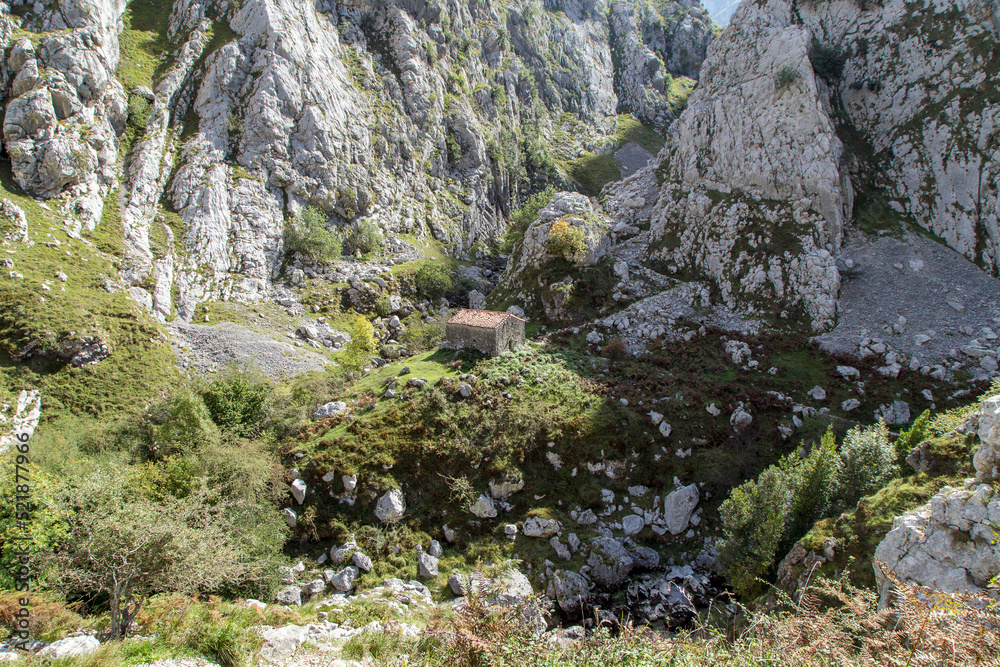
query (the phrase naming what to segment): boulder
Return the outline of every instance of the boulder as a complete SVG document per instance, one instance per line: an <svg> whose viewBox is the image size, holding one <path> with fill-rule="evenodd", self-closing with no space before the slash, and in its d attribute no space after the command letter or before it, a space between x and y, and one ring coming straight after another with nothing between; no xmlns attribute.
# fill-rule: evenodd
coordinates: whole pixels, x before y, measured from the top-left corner
<svg viewBox="0 0 1000 667"><path fill-rule="evenodd" d="M664 517L667 528L671 534L676 535L686 530L689 524L691 516L700 499L700 495L697 485L693 484L676 490L664 498Z"/></svg>
<svg viewBox="0 0 1000 667"><path fill-rule="evenodd" d="M282 662L292 657L309 636L308 626L286 625L279 628L272 628L262 629L259 633L264 642L260 650L261 657L272 663Z"/></svg>
<svg viewBox="0 0 1000 667"><path fill-rule="evenodd" d="M292 528L296 527L297 521L297 516L295 511L291 508L285 508L282 510L282 514L288 526Z"/></svg>
<svg viewBox="0 0 1000 667"><path fill-rule="evenodd" d="M605 589L612 590L618 588L632 570L634 562L623 545L615 539L610 537L601 537L591 540L591 551L587 562L591 569L589 574L595 583Z"/></svg>
<svg viewBox="0 0 1000 667"><path fill-rule="evenodd" d="M100 646L100 642L96 638L89 636L79 636L77 637L68 637L52 643L39 651L38 655L46 658L59 659L83 656L96 652Z"/></svg>
<svg viewBox="0 0 1000 667"><path fill-rule="evenodd" d="M291 585L283 588L275 595L275 603L283 605L292 605L296 606L301 605L301 590L299 586Z"/></svg>
<svg viewBox="0 0 1000 667"><path fill-rule="evenodd" d="M335 401L324 404L318 407L314 414L314 418L320 419L336 415L345 410L347 406L343 401Z"/></svg>
<svg viewBox="0 0 1000 667"><path fill-rule="evenodd" d="M359 569L354 566L349 566L338 572L326 571L328 582L339 592L345 593L350 591L354 588L355 582L359 573Z"/></svg>
<svg viewBox="0 0 1000 667"><path fill-rule="evenodd" d="M359 551L355 551L352 557L353 564L361 571L366 573L371 572L373 565L371 558Z"/></svg>
<svg viewBox="0 0 1000 667"><path fill-rule="evenodd" d="M642 516L634 515L627 515L622 520L622 529L625 534L631 536L641 532L645 526L645 522Z"/></svg>
<svg viewBox="0 0 1000 667"><path fill-rule="evenodd" d="M576 572L564 570L559 570L554 573L552 580L552 589L556 602L563 611L571 617L575 617L581 615L585 606L591 601L590 584L584 576Z"/></svg>
<svg viewBox="0 0 1000 667"><path fill-rule="evenodd" d="M417 554L418 576L425 579L437 577L439 573L438 566L438 558L426 553L422 552Z"/></svg>
<svg viewBox="0 0 1000 667"><path fill-rule="evenodd" d="M428 553L432 556L439 558L443 555L443 550L441 544L436 540L431 540L431 541L428 547Z"/></svg>
<svg viewBox="0 0 1000 667"><path fill-rule="evenodd" d="M492 499L484 494L481 494L475 502L469 507L469 511L478 518L493 518L497 516L497 510Z"/></svg>
<svg viewBox="0 0 1000 667"><path fill-rule="evenodd" d="M743 430L751 424L753 420L752 416L741 403L732 413L730 418L730 422L733 428L738 432Z"/></svg>
<svg viewBox="0 0 1000 667"><path fill-rule="evenodd" d="M405 503L402 492L397 489L392 489L384 494L378 501L375 512L376 516L382 523L389 524L396 523L403 517L405 510Z"/></svg>
<svg viewBox="0 0 1000 667"><path fill-rule="evenodd" d="M539 517L530 517L523 523L522 532L526 537L547 538L557 534L560 528L559 523L553 519L547 519Z"/></svg>
<svg viewBox="0 0 1000 667"><path fill-rule="evenodd" d="M298 504L303 504L307 488L305 481L300 478L294 480L291 484L291 494Z"/></svg>
<svg viewBox="0 0 1000 667"><path fill-rule="evenodd" d="M982 402L978 423L978 434L982 443L974 456L973 463L979 479L985 481L1000 478L1000 397L993 397Z"/></svg>
<svg viewBox="0 0 1000 667"><path fill-rule="evenodd" d="M654 550L647 547L638 546L629 550L629 554L633 560L634 569L639 570L653 570L659 567L660 561L660 555Z"/></svg>

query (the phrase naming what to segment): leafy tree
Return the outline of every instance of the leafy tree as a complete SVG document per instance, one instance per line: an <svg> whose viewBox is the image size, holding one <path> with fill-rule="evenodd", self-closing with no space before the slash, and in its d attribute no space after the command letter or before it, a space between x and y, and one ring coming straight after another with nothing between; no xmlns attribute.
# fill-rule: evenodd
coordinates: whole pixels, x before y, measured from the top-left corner
<svg viewBox="0 0 1000 667"><path fill-rule="evenodd" d="M790 492L786 476L779 466L770 466L755 480L748 481L735 489L719 508L725 538L719 542L718 563L724 570L730 583L741 595L752 596L760 592L759 579L768 573L776 556L785 528L785 513Z"/></svg>
<svg viewBox="0 0 1000 667"><path fill-rule="evenodd" d="M528 227L537 217L539 212L551 201L555 194L555 189L550 185L543 191L530 196L519 209L512 212L509 217L509 225L501 243L501 253L510 253L515 245L521 242Z"/></svg>
<svg viewBox="0 0 1000 667"><path fill-rule="evenodd" d="M422 263L415 275L416 287L419 293L429 299L435 299L454 287L454 282L450 273L444 264L429 260Z"/></svg>
<svg viewBox="0 0 1000 667"><path fill-rule="evenodd" d="M863 497L879 490L896 475L898 468L896 464L896 451L889 439L889 429L883 420L876 425L868 427L855 427L848 432L842 445L840 454L841 464L836 501L836 507L842 511L853 506Z"/></svg>
<svg viewBox="0 0 1000 667"><path fill-rule="evenodd" d="M383 241L381 233L377 227L371 222L367 220L360 220L353 224L347 238L347 243L352 254L367 254L381 249L383 245Z"/></svg>
<svg viewBox="0 0 1000 667"><path fill-rule="evenodd" d="M286 229L286 247L292 252L298 252L318 262L330 261L340 256L342 252L342 245L339 236L333 231L327 228L325 217L319 209L311 206L303 209L296 214L292 222Z"/></svg>
<svg viewBox="0 0 1000 667"><path fill-rule="evenodd" d="M375 354L378 348L378 343L375 337L375 329L371 322L361 315L357 315L350 328L351 340L345 345L342 357L345 365L356 368L363 366L371 356Z"/></svg>
<svg viewBox="0 0 1000 667"><path fill-rule="evenodd" d="M267 561L249 557L244 542L248 526L244 514L254 510L239 501L220 500L214 493L202 488L182 498L167 497L155 502L121 481L127 477L124 470L108 467L67 484L57 504L59 513L65 517L68 538L46 559L59 587L69 594L107 595L110 620L107 636L112 639L124 639L132 622L150 594L168 591L190 594L213 592L224 586L264 580L269 577ZM260 512L256 511L253 518L260 523Z"/></svg>
<svg viewBox="0 0 1000 667"><path fill-rule="evenodd" d="M932 432L930 425L930 410L925 410L913 423L910 429L900 433L895 443L895 447L897 454L897 459L901 464L905 459L911 449L919 444L926 439L931 436Z"/></svg>
<svg viewBox="0 0 1000 667"><path fill-rule="evenodd" d="M559 220L550 227L547 243L548 251L555 256L561 257L569 261L573 261L580 257L587 249L584 231L566 220Z"/></svg>
<svg viewBox="0 0 1000 667"><path fill-rule="evenodd" d="M784 459L781 466L786 475L787 482L790 488L789 506L785 513L787 517L784 546L790 548L793 543L808 532L816 521L826 516L832 498L837 488L840 462L832 429L831 427L803 460L793 455Z"/></svg>
<svg viewBox="0 0 1000 667"><path fill-rule="evenodd" d="M249 373L232 367L222 376L213 381L201 395L215 423L240 437L255 437L261 432L265 425L268 415L270 387L269 383L260 378L255 378Z"/></svg>

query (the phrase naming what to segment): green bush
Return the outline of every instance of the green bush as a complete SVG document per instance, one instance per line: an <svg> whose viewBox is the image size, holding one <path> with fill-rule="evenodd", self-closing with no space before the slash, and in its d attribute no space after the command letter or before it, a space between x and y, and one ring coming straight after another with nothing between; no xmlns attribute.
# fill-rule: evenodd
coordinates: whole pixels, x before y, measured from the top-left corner
<svg viewBox="0 0 1000 667"><path fill-rule="evenodd" d="M832 83L841 77L847 58L847 54L836 47L824 45L814 38L810 51L809 58L815 73L828 82Z"/></svg>
<svg viewBox="0 0 1000 667"><path fill-rule="evenodd" d="M776 556L785 528L785 513L790 492L786 476L778 466L771 466L761 473L757 480L749 481L736 488L719 508L725 538L719 542L717 563L723 568L730 583L740 595L752 596L760 592L760 579L768 573Z"/></svg>
<svg viewBox="0 0 1000 667"><path fill-rule="evenodd" d="M429 299L435 299L454 287L454 282L450 273L444 265L432 260L427 260L421 264L415 275L415 283L419 294Z"/></svg>
<svg viewBox="0 0 1000 667"><path fill-rule="evenodd" d="M840 453L841 463L836 500L836 507L841 510L850 509L863 497L874 493L880 489L898 473L896 449L889 441L889 429L883 421L869 427L856 427L850 430L845 437Z"/></svg>
<svg viewBox="0 0 1000 667"><path fill-rule="evenodd" d="M148 100L141 96L137 95L132 95L128 103L127 110L127 123L136 129L143 130L147 128L152 112L152 106Z"/></svg>
<svg viewBox="0 0 1000 667"><path fill-rule="evenodd" d="M521 242L528 227L537 217L539 212L551 201L555 194L555 189L550 186L544 190L531 196L523 203L521 207L511 212L509 219L509 225L501 243L501 253L509 254L515 245Z"/></svg>
<svg viewBox="0 0 1000 667"><path fill-rule="evenodd" d="M441 322L426 323L422 322L417 322L408 326L406 330L403 334L401 342L406 346L408 350L414 353L418 353L435 348L443 342L445 338L445 325Z"/></svg>
<svg viewBox="0 0 1000 667"><path fill-rule="evenodd" d="M775 84L777 89L781 89L786 88L802 79L802 73L797 69L789 66L785 66L775 75Z"/></svg>
<svg viewBox="0 0 1000 667"><path fill-rule="evenodd" d="M140 452L145 460L156 460L179 454L187 454L205 445L218 443L221 438L220 432L201 396L188 390L182 390L174 397L150 408L147 419L148 430Z"/></svg>
<svg viewBox="0 0 1000 667"><path fill-rule="evenodd" d="M392 308L390 300L388 296L383 296L377 300L374 306L375 313L380 317L387 317L391 314Z"/></svg>
<svg viewBox="0 0 1000 667"><path fill-rule="evenodd" d="M240 437L255 437L264 429L268 416L270 383L232 367L222 376L213 381L202 394L203 400L216 424Z"/></svg>
<svg viewBox="0 0 1000 667"><path fill-rule="evenodd" d="M339 236L333 231L327 228L325 216L317 208L310 206L297 213L292 222L286 229L286 247L293 253L297 252L319 262L330 261L340 256L342 252L342 245Z"/></svg>
<svg viewBox="0 0 1000 667"><path fill-rule="evenodd" d="M360 220L353 224L346 240L351 254L367 254L382 249L383 241L381 233L375 225L367 220Z"/></svg>
<svg viewBox="0 0 1000 667"><path fill-rule="evenodd" d="M550 227L547 243L548 250L553 256L561 257L569 261L576 261L587 249L585 236L582 229L565 220L559 220Z"/></svg>

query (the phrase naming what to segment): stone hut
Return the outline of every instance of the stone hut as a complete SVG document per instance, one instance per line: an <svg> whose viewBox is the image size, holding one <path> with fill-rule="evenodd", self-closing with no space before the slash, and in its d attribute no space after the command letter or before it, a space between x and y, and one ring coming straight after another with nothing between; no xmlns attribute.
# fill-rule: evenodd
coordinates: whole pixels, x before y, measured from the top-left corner
<svg viewBox="0 0 1000 667"><path fill-rule="evenodd" d="M525 321L509 313L481 310L463 309L448 321L446 327L446 346L455 349L471 348L492 356L517 348L525 343Z"/></svg>

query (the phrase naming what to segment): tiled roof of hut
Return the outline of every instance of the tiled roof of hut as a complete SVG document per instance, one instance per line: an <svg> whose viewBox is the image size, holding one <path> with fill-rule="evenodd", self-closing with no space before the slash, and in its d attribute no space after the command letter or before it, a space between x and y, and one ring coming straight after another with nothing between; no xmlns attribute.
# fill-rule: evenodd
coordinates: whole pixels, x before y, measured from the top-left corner
<svg viewBox="0 0 1000 667"><path fill-rule="evenodd" d="M489 329L495 328L510 318L520 319L509 313L483 310L462 309L449 320L447 324L456 324Z"/></svg>

